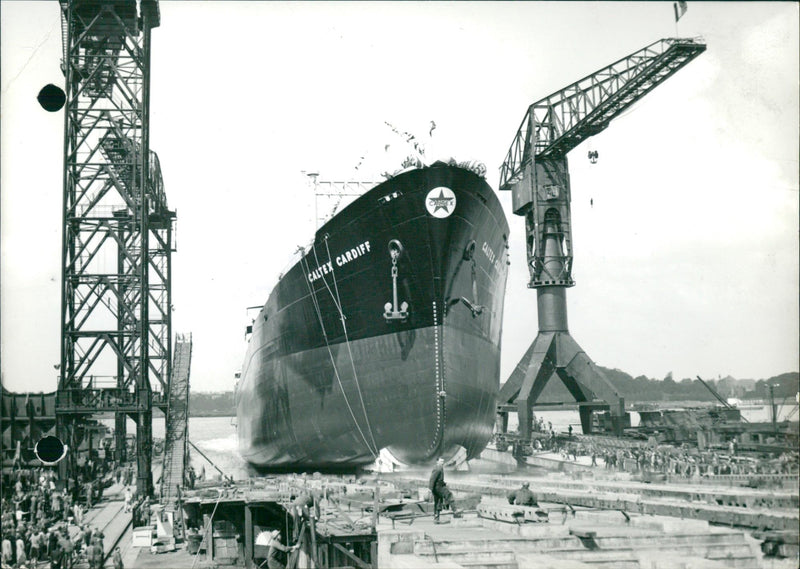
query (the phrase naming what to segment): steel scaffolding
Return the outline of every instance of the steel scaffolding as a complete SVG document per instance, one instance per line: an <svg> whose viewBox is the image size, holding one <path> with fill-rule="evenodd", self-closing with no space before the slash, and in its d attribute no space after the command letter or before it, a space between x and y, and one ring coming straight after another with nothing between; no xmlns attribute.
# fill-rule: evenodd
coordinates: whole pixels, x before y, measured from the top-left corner
<svg viewBox="0 0 800 569"><path fill-rule="evenodd" d="M168 209L159 162L149 147L150 49L151 29L160 25L157 0L62 0L63 63L66 85L62 237L61 373L57 393L56 415L59 437L74 450L82 437L82 420L97 412L112 412L116 415L116 460L124 460L126 416L133 417L137 426L137 486L140 493L152 495L152 406L165 407L171 372L171 254L174 249L174 212ZM63 470L75 471L75 453L69 453Z"/></svg>

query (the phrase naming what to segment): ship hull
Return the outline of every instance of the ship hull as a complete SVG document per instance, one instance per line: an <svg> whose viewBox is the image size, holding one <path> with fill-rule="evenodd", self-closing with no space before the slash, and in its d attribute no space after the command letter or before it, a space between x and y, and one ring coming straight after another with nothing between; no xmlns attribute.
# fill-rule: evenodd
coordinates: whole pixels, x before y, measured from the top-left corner
<svg viewBox="0 0 800 569"><path fill-rule="evenodd" d="M381 184L351 204L318 231L313 245L279 282L253 324L236 398L240 454L252 465L263 468L345 468L372 463L383 448L403 463L418 464L465 449L468 457L478 455L491 437L499 379L501 327L507 267L507 223L497 198L484 179L460 167L441 165L409 171ZM392 261L391 248L400 253Z"/></svg>

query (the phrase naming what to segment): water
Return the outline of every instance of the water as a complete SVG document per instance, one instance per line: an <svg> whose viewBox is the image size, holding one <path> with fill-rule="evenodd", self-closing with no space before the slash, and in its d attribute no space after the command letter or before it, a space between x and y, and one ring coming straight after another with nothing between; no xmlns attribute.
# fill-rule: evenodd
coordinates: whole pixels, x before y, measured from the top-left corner
<svg viewBox="0 0 800 569"><path fill-rule="evenodd" d="M233 417L189 417L189 440L201 450L226 475L237 479L248 478L247 463L238 455L238 441ZM191 463L198 475L205 470L206 477L219 476L219 472L194 449L190 447ZM153 438L158 439L165 439L165 423L164 416L153 417ZM135 434L136 430L135 423L129 418L126 431L130 434ZM114 426L113 418L102 421L113 430Z"/></svg>
<svg viewBox="0 0 800 569"><path fill-rule="evenodd" d="M237 480L249 477L249 471L245 462L238 454L238 441L233 417L191 417L189 421L189 440L194 444L227 475L232 476ZM547 410L535 412L537 417L543 417L546 426L549 421L556 432L566 432L570 424L577 433L580 428L580 418L577 410ZM752 422L765 422L771 419L769 405L748 405L744 401L741 406L742 417ZM191 449L191 463L198 474L205 470L206 476L211 477L219 474L217 470L195 450ZM798 420L798 408L797 404L779 406L778 420ZM153 438L163 439L165 431L164 417L154 417L153 422ZM509 429L513 430L517 427L515 413L509 416ZM631 412L632 426L637 426L639 422L639 413ZM129 419L128 426L128 433L135 433L135 424ZM113 419L105 422L113 429ZM676 402L675 407L681 406Z"/></svg>

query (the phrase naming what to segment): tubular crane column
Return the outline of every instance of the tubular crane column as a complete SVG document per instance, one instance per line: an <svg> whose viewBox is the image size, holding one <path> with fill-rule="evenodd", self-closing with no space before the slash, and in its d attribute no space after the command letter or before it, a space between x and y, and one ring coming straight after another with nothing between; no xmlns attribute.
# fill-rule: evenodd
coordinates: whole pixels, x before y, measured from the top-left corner
<svg viewBox="0 0 800 569"><path fill-rule="evenodd" d="M525 216L527 260L530 276L529 287L537 290L539 334L500 391L499 404L516 403L522 438L529 441L531 430L531 409L554 373L559 377L576 401L588 403L600 397L610 404L614 432L620 433L625 425L624 401L604 375L570 335L567 322L566 289L576 284L572 277L571 194L567 153L587 138L604 130L612 120L705 50L705 43L690 39L662 39L531 105L528 110L501 167L500 190L511 190L514 214ZM580 414L583 433L591 432L592 405L580 405Z"/></svg>
<svg viewBox="0 0 800 569"><path fill-rule="evenodd" d="M61 370L57 392L56 414L59 437L74 451L84 436L83 418L99 412L113 412L116 418L117 459L124 458L126 417L134 418L137 426L137 487L140 494L152 495L151 449L152 445L152 406L166 406L171 362L171 319L170 274L174 212L168 210L159 164L149 145L150 47L151 29L161 24L157 0L61 0L66 101L65 114L62 244ZM75 452L70 452L61 473L75 472Z"/></svg>

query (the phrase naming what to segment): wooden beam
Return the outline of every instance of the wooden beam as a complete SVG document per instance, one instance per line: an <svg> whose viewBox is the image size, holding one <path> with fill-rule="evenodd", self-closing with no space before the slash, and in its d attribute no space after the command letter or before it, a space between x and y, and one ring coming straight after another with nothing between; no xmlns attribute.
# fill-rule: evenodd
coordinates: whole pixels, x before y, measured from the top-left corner
<svg viewBox="0 0 800 569"><path fill-rule="evenodd" d="M358 568L363 569L373 569L372 565L366 563L340 544L333 542L332 544L334 548L335 548L344 554L347 558L355 563Z"/></svg>

